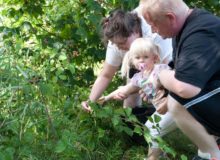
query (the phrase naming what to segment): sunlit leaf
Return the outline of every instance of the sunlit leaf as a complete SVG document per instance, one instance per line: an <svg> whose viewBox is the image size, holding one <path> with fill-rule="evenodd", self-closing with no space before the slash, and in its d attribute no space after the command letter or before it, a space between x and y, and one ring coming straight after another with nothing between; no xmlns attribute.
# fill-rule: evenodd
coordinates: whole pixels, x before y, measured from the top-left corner
<svg viewBox="0 0 220 160"><path fill-rule="evenodd" d="M56 144L55 152L59 153L63 152L66 148L66 145L62 142L64 141L59 140L61 141L58 141L57 146Z"/></svg>

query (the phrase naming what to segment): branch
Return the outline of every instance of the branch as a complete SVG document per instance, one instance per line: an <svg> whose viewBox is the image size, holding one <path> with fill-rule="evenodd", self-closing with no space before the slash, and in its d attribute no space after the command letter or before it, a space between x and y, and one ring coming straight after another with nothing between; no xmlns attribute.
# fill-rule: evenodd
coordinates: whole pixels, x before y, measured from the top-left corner
<svg viewBox="0 0 220 160"><path fill-rule="evenodd" d="M50 124L54 138L55 142L57 143L57 138L53 124L49 113L48 108L46 104L45 100L41 91L42 90L39 90L41 97L42 100L45 107L45 110Z"/></svg>

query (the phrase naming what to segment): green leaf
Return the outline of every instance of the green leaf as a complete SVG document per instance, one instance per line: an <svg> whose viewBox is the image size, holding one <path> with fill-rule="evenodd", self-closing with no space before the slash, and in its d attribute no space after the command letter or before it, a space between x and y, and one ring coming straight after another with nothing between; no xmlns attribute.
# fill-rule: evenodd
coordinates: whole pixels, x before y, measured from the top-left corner
<svg viewBox="0 0 220 160"><path fill-rule="evenodd" d="M24 136L26 142L27 142L31 144L32 144L32 143L34 140L34 136L30 133L26 133Z"/></svg>
<svg viewBox="0 0 220 160"><path fill-rule="evenodd" d="M150 116L147 117L148 119L151 123L154 123L154 121L152 117Z"/></svg>
<svg viewBox="0 0 220 160"><path fill-rule="evenodd" d="M110 116L113 114L112 108L110 107L105 107L103 108L106 113Z"/></svg>
<svg viewBox="0 0 220 160"><path fill-rule="evenodd" d="M56 82L57 84L58 78L57 76L53 76L52 80L55 84Z"/></svg>
<svg viewBox="0 0 220 160"><path fill-rule="evenodd" d="M51 95L52 93L51 89L51 85L41 83L40 82L39 87L43 95Z"/></svg>
<svg viewBox="0 0 220 160"><path fill-rule="evenodd" d="M53 67L49 70L52 72L57 68Z"/></svg>
<svg viewBox="0 0 220 160"><path fill-rule="evenodd" d="M31 91L31 87L29 85L25 85L23 88L25 94L29 94Z"/></svg>
<svg viewBox="0 0 220 160"><path fill-rule="evenodd" d="M76 34L80 35L82 37L86 37L87 36L87 32L86 31L83 27L79 27L76 32Z"/></svg>
<svg viewBox="0 0 220 160"><path fill-rule="evenodd" d="M137 118L135 118L137 117L131 114L130 116L126 118L126 121L129 121L138 122Z"/></svg>
<svg viewBox="0 0 220 160"><path fill-rule="evenodd" d="M119 121L120 123L120 118L119 117L115 115L115 117L114 115L112 119L111 119L114 126L118 125Z"/></svg>
<svg viewBox="0 0 220 160"><path fill-rule="evenodd" d="M67 76L65 75L59 75L59 78L63 80L66 80L67 78Z"/></svg>
<svg viewBox="0 0 220 160"><path fill-rule="evenodd" d="M104 111L102 109L101 111L97 112L96 116L99 118L106 118L110 116Z"/></svg>
<svg viewBox="0 0 220 160"><path fill-rule="evenodd" d="M122 127L123 131L125 131L128 135L132 136L133 134L133 130L128 127Z"/></svg>
<svg viewBox="0 0 220 160"><path fill-rule="evenodd" d="M6 158L5 159L5 155L4 151L2 152L0 152L0 159L5 160Z"/></svg>
<svg viewBox="0 0 220 160"><path fill-rule="evenodd" d="M63 44L59 42L56 42L52 45L56 48L54 49L62 49L60 48L64 45Z"/></svg>
<svg viewBox="0 0 220 160"><path fill-rule="evenodd" d="M61 60L66 60L67 58L67 56L65 55L60 55L58 59Z"/></svg>
<svg viewBox="0 0 220 160"><path fill-rule="evenodd" d="M151 142L151 137L149 131L150 130L144 130L144 136L145 140L149 143Z"/></svg>
<svg viewBox="0 0 220 160"><path fill-rule="evenodd" d="M13 160L14 158L15 149L11 147L10 147L6 149L5 152L5 160Z"/></svg>
<svg viewBox="0 0 220 160"><path fill-rule="evenodd" d="M64 69L61 67L59 67L55 74L58 76L59 75L64 72Z"/></svg>
<svg viewBox="0 0 220 160"><path fill-rule="evenodd" d="M138 133L141 137L142 134L142 130L140 126L136 125L135 126L134 132Z"/></svg>
<svg viewBox="0 0 220 160"><path fill-rule="evenodd" d="M98 137L100 138L104 137L105 133L105 130L101 129L103 128L98 128Z"/></svg>
<svg viewBox="0 0 220 160"><path fill-rule="evenodd" d="M124 109L126 113L127 116L130 116L132 111L132 108L128 107Z"/></svg>
<svg viewBox="0 0 220 160"><path fill-rule="evenodd" d="M181 160L187 160L187 157L185 155L181 155Z"/></svg>
<svg viewBox="0 0 220 160"><path fill-rule="evenodd" d="M68 68L71 72L73 75L75 72L75 67L74 66L70 64L68 67Z"/></svg>
<svg viewBox="0 0 220 160"><path fill-rule="evenodd" d="M52 51L48 50L48 51L50 54L50 58L54 58L58 52L56 48L55 47Z"/></svg>
<svg viewBox="0 0 220 160"><path fill-rule="evenodd" d="M32 23L25 21L27 22L23 22L21 26L19 27L25 31L27 31L33 29L32 25L30 24Z"/></svg>
<svg viewBox="0 0 220 160"><path fill-rule="evenodd" d="M15 48L17 52L21 49L22 41L17 41L16 43L16 47Z"/></svg>
<svg viewBox="0 0 220 160"><path fill-rule="evenodd" d="M158 123L161 121L161 117L160 116L155 114L154 117L155 122Z"/></svg>
<svg viewBox="0 0 220 160"><path fill-rule="evenodd" d="M95 137L91 136L89 138L88 144L90 152L91 150L92 152L95 148L95 145L94 138Z"/></svg>
<svg viewBox="0 0 220 160"><path fill-rule="evenodd" d="M123 115L121 116L125 115L124 108L121 107L117 109L114 111L115 116L116 115Z"/></svg>
<svg viewBox="0 0 220 160"><path fill-rule="evenodd" d="M59 140L55 149L55 152L59 153L63 152L66 148L66 146L63 142L63 141L60 140L60 142Z"/></svg>
<svg viewBox="0 0 220 160"><path fill-rule="evenodd" d="M98 16L94 14L90 14L88 17L88 18L92 23L94 26L98 27L99 23L101 19L100 16Z"/></svg>

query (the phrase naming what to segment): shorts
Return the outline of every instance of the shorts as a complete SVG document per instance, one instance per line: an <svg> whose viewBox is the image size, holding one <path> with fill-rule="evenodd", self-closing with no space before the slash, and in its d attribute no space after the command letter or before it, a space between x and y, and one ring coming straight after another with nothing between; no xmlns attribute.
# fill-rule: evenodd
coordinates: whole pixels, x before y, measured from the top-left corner
<svg viewBox="0 0 220 160"><path fill-rule="evenodd" d="M175 94L171 92L170 91L170 95L187 109L194 117L196 119L204 126L209 133L216 136L220 136L220 81L218 80L214 80L216 81L209 82L205 88L196 96L192 98L188 99L186 99L182 98Z"/></svg>

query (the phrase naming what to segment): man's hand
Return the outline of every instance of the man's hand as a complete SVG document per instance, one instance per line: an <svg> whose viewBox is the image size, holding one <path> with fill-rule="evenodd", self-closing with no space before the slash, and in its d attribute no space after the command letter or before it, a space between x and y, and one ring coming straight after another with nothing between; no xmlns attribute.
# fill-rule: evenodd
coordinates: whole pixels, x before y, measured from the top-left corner
<svg viewBox="0 0 220 160"><path fill-rule="evenodd" d="M84 101L80 103L82 104L81 105L83 108L84 109L88 112L91 112L92 110L90 106L88 105L88 101Z"/></svg>
<svg viewBox="0 0 220 160"><path fill-rule="evenodd" d="M165 97L160 100L160 104L159 104L157 109L156 110L158 113L163 115L168 111L167 104L167 97Z"/></svg>

